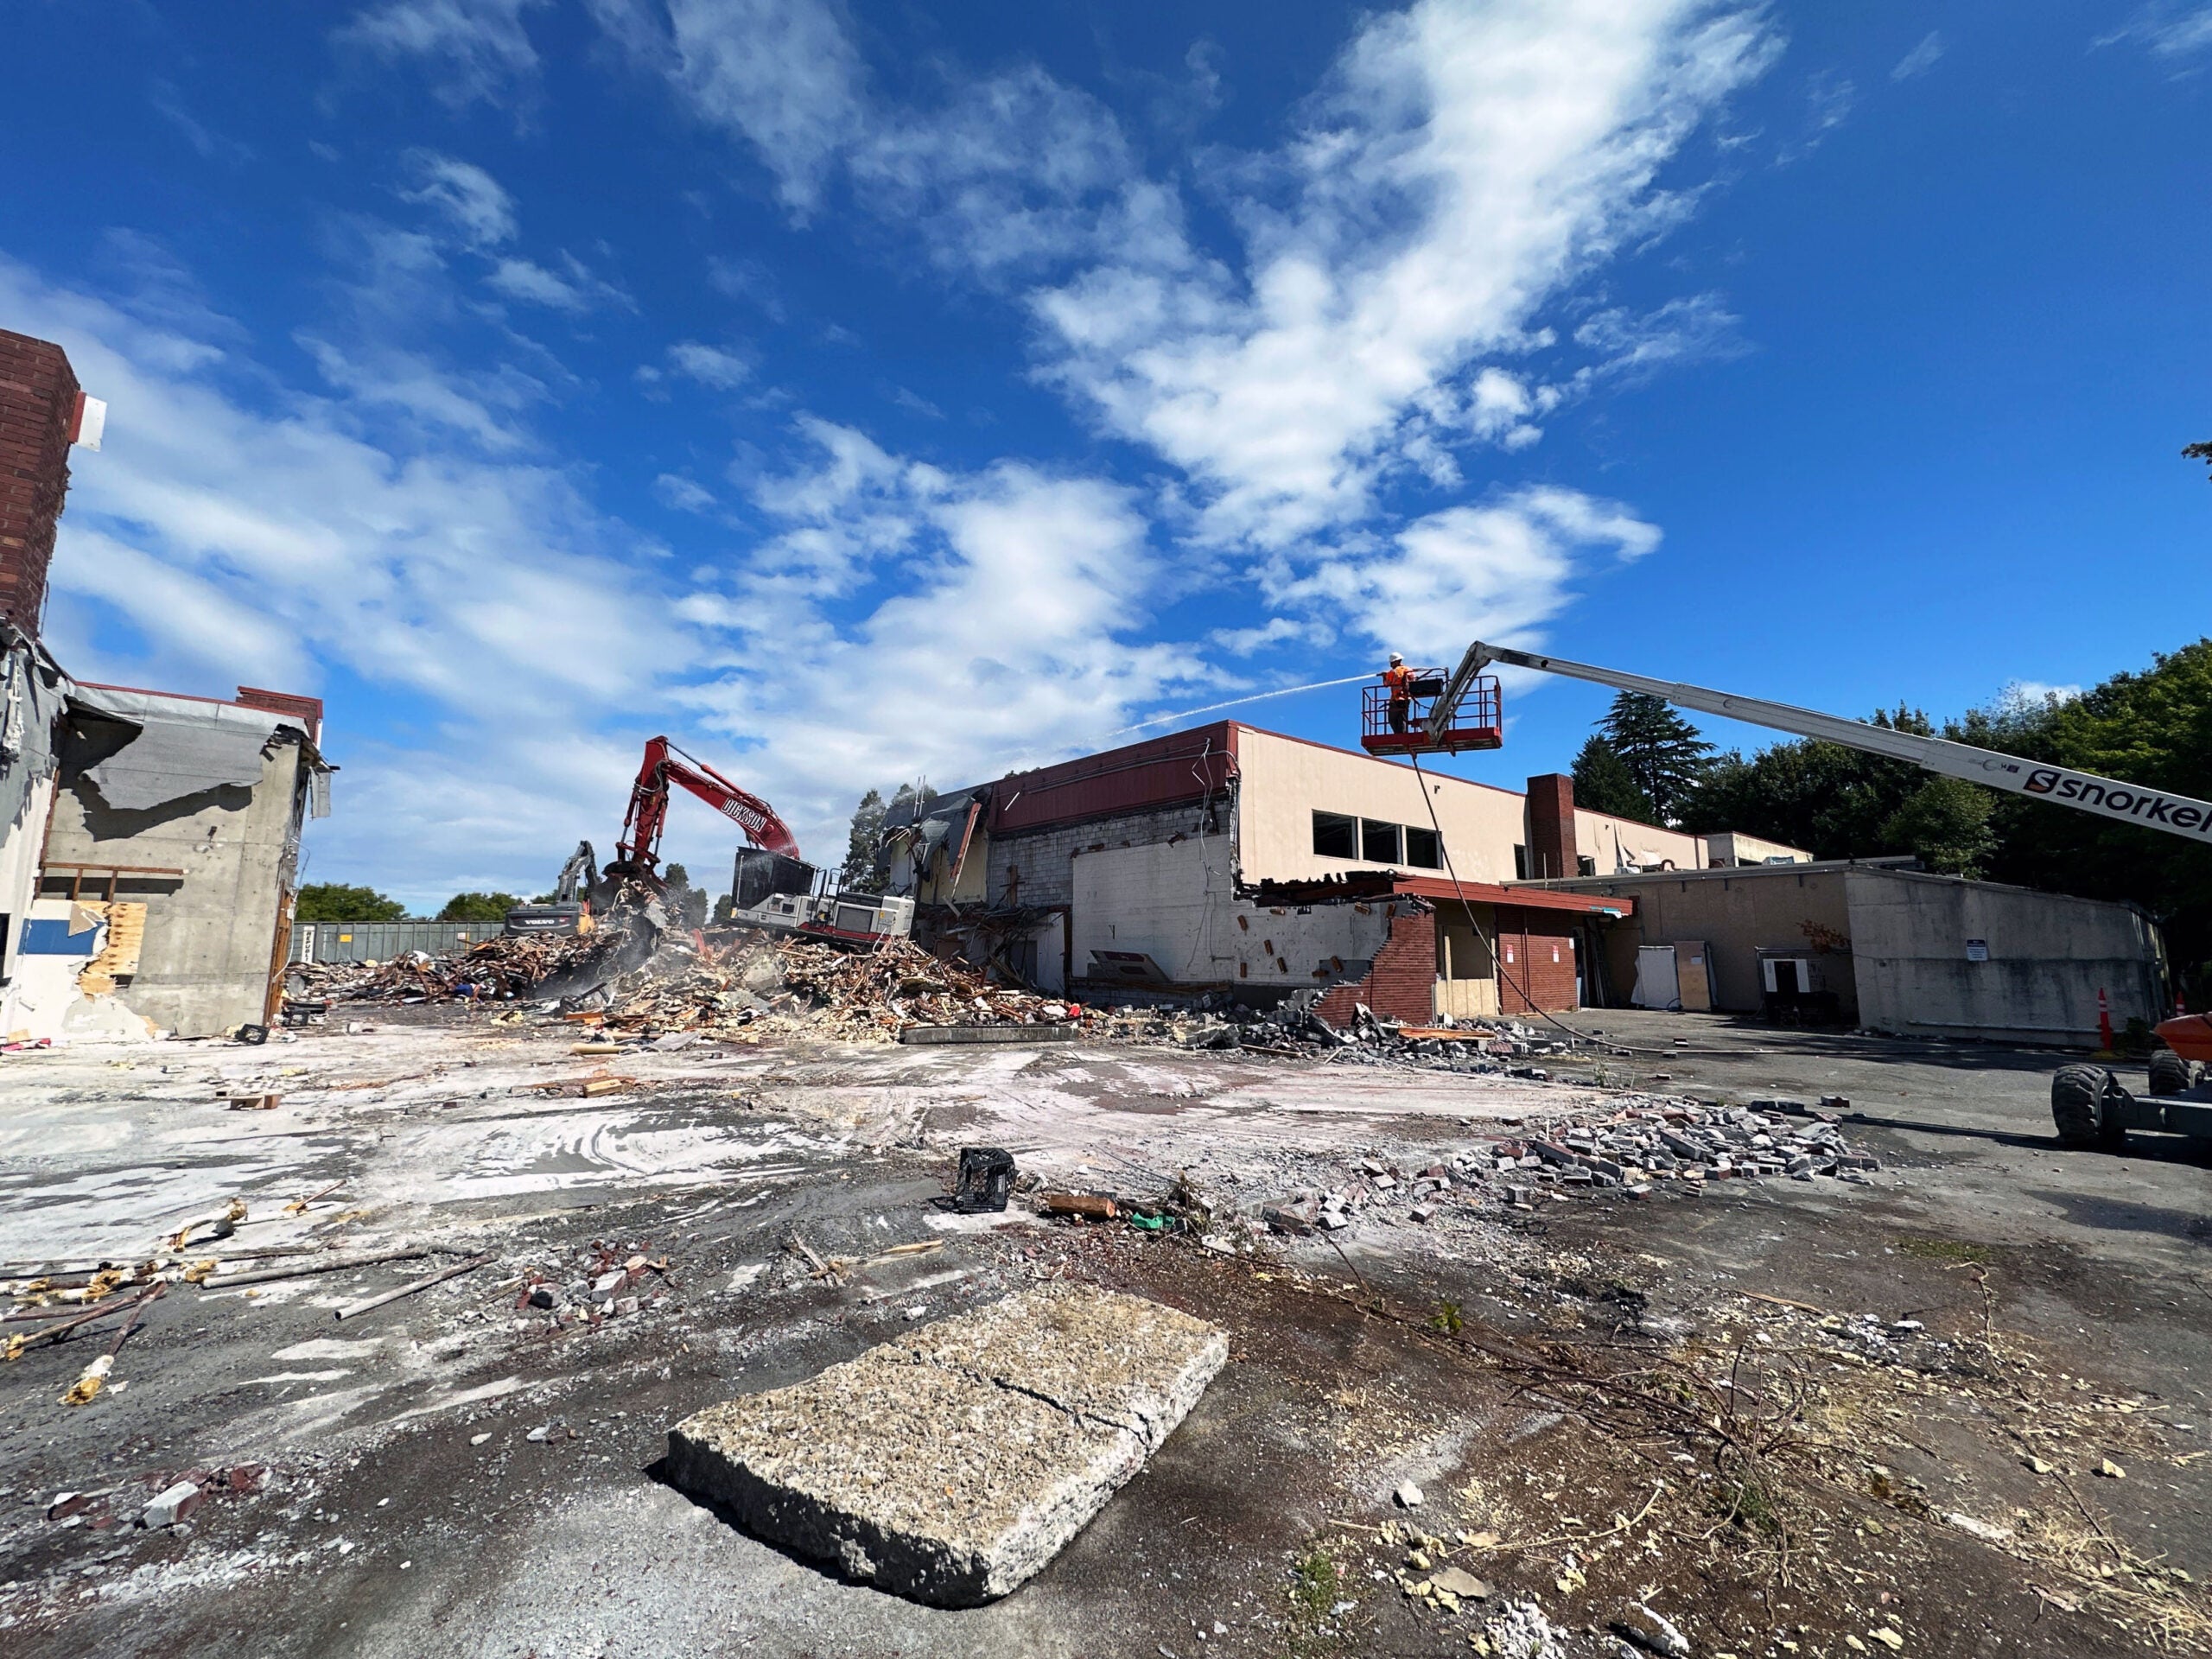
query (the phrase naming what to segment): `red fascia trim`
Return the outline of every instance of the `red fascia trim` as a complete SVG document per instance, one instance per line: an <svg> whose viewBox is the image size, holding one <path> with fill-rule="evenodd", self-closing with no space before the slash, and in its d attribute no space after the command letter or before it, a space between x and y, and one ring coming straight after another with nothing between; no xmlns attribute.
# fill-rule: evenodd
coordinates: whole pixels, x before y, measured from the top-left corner
<svg viewBox="0 0 2212 1659"><path fill-rule="evenodd" d="M1463 896L1466 900L1507 907L1567 911L1586 914L1633 915L1635 908L1634 899L1575 894L1471 881L1455 884L1446 878L1401 875L1394 880L1393 891L1429 899L1456 902Z"/></svg>

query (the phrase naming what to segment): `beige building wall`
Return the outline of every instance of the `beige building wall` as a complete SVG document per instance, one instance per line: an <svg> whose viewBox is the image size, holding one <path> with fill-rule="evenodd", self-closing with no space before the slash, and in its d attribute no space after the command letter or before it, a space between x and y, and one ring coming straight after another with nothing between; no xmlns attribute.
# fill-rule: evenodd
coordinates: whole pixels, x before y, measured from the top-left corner
<svg viewBox="0 0 2212 1659"><path fill-rule="evenodd" d="M1597 875L1612 874L1632 868L1650 868L1670 864L1676 869L1704 868L1706 860L1703 837L1577 807L1575 814L1579 855L1594 860Z"/></svg>
<svg viewBox="0 0 2212 1659"><path fill-rule="evenodd" d="M1516 879L1513 849L1525 840L1525 803L1520 793L1325 747L1248 728L1237 731L1239 864L1246 880L1307 879L1376 867L1363 860L1324 857L1313 852L1313 813L1317 810L1422 828L1432 822L1422 796L1425 782L1456 874L1463 880L1497 882Z"/></svg>
<svg viewBox="0 0 2212 1659"><path fill-rule="evenodd" d="M1809 851L1738 832L1719 832L1705 837L1707 866L1710 868L1761 867L1772 860L1802 863L1814 861Z"/></svg>

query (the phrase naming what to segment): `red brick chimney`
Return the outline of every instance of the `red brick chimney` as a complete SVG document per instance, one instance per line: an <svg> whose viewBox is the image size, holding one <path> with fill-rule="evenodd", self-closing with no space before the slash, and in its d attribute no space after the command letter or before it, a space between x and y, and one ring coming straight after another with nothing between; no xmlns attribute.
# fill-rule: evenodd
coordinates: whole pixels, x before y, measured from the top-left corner
<svg viewBox="0 0 2212 1659"><path fill-rule="evenodd" d="M60 346L0 329L0 613L32 636L37 634L47 589L47 577L69 476L67 459L81 389Z"/></svg>
<svg viewBox="0 0 2212 1659"><path fill-rule="evenodd" d="M1526 840L1529 876L1533 879L1571 877L1580 874L1573 779L1569 775L1554 773L1529 778L1526 788Z"/></svg>

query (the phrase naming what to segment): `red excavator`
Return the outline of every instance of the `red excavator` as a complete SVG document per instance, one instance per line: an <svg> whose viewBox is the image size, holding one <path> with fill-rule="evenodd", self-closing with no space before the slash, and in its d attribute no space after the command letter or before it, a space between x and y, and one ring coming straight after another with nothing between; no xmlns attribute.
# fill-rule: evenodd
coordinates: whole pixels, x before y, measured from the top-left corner
<svg viewBox="0 0 2212 1659"><path fill-rule="evenodd" d="M658 902L667 889L658 869L660 844L673 782L738 823L753 845L738 849L734 880L732 924L863 944L912 931L912 900L839 891L799 857L796 838L771 806L660 735L647 741L613 860L595 870L590 844L582 842L564 868L553 905L519 906L508 914L510 933L574 933L589 926L588 915L624 906L660 930L671 925Z"/></svg>
<svg viewBox="0 0 2212 1659"><path fill-rule="evenodd" d="M649 739L632 793L615 859L604 867L602 877L643 880L658 890L663 884L658 871L659 845L670 802L670 783L676 782L740 824L753 844L771 853L795 861L800 857L796 839L770 805L676 747L664 734Z"/></svg>

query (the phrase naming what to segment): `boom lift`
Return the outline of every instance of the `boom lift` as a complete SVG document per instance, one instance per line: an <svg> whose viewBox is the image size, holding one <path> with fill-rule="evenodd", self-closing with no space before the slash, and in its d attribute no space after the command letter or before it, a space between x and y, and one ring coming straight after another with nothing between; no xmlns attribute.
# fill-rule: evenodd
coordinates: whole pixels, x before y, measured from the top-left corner
<svg viewBox="0 0 2212 1659"><path fill-rule="evenodd" d="M1363 744L1372 753L1416 754L1493 747L1500 717L1497 683L1483 670L1501 663L1654 696L1672 704L1904 760L1934 772L2075 808L2108 820L2158 829L2203 844L2212 844L2212 804L1954 741L1872 725L1819 712L1475 641L1449 679L1423 706L1416 701L1407 733L1389 732L1383 747L1375 742L1375 688L1370 688ZM2179 1015L2155 1027L2168 1048L2152 1059L2150 1096L2134 1098L2105 1067L2082 1065L2063 1066L2052 1080L2052 1111L2062 1142L2118 1147L2130 1129L2158 1129L2212 1138L2212 1077L2202 1063L2212 1061L2212 1018Z"/></svg>

